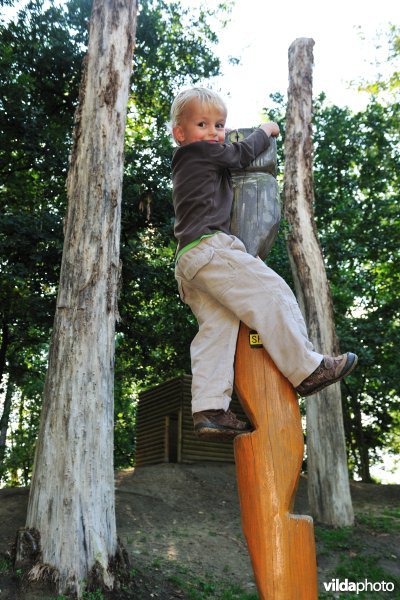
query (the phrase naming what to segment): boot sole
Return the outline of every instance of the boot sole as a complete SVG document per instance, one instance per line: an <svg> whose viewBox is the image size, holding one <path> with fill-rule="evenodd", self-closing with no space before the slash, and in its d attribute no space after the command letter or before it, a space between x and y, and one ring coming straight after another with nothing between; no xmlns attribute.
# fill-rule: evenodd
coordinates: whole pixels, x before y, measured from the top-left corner
<svg viewBox="0 0 400 600"><path fill-rule="evenodd" d="M231 429L226 429L200 425L196 428L195 426L194 431L197 437L207 441L226 440L230 440L234 438L238 435L245 433L248 433L252 430L248 429L239 431Z"/></svg>
<svg viewBox="0 0 400 600"><path fill-rule="evenodd" d="M358 356L352 353L349 354L354 357L353 360L347 368L345 367L344 371L336 378L322 383L313 389L309 391L305 392L298 391L296 387L296 392L302 397L307 397L315 394L321 391L332 384L338 382L352 372L356 366L358 362Z"/></svg>

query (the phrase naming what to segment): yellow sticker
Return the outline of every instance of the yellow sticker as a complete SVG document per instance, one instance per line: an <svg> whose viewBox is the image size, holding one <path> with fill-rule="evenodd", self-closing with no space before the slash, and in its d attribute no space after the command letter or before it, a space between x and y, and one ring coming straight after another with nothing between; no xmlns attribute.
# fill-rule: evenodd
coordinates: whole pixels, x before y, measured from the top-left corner
<svg viewBox="0 0 400 600"><path fill-rule="evenodd" d="M253 348L259 348L263 347L260 336L259 335L257 331L253 330L249 332L249 339L250 347Z"/></svg>

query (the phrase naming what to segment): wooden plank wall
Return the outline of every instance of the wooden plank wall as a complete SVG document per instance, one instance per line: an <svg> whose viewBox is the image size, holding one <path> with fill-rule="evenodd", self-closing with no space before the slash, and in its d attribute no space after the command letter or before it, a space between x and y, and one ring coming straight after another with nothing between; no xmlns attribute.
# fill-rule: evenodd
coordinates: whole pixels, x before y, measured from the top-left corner
<svg viewBox="0 0 400 600"><path fill-rule="evenodd" d="M206 442L199 439L194 435L191 408L191 375L184 375L142 392L139 396L137 417L136 458L136 466L168 462L166 432L166 416L181 412L179 422L181 429L179 433L179 440L178 461L188 463L204 461L221 462L234 462L233 441ZM237 398L234 396L230 408L240 417L245 418L243 411Z"/></svg>
<svg viewBox="0 0 400 600"><path fill-rule="evenodd" d="M182 405L182 385L179 377L142 392L139 396L136 425L136 458L135 462L136 466L148 464L155 464L167 461L166 452L165 434L166 424L166 416L180 412Z"/></svg>
<svg viewBox="0 0 400 600"><path fill-rule="evenodd" d="M183 417L182 418L182 461L185 462L211 461L234 462L233 445L232 441L209 442L203 441L195 436L193 429L193 424L191 408L191 377L187 376L183 383L184 389Z"/></svg>

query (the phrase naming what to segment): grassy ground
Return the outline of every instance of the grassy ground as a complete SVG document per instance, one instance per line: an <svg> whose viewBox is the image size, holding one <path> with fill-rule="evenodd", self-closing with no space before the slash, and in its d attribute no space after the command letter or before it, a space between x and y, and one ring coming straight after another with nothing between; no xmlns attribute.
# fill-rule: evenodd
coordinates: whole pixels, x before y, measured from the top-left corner
<svg viewBox="0 0 400 600"><path fill-rule="evenodd" d="M323 577L326 584L339 581L343 587L346 581L360 584L359 592L345 591L320 591L319 599L329 600L337 598L375 600L381 599L400 600L400 577L394 573L400 569L400 547L376 543L392 540L393 534L400 533L400 509L388 508L357 514L355 527L334 529L316 525L315 532L318 559L331 564L333 568L325 571ZM170 565L158 559L149 563L143 561L131 570L131 581L126 583L119 593L106 594L98 590L85 593L84 600L106 600L113 598L144 600L156 599L167 600L178 598L189 600L258 600L258 595L255 589L251 591L242 589L237 585L226 581L223 572L221 578L206 574L202 577L195 575L184 565L175 564L173 573ZM14 572L9 558L3 557L0 561L0 576L15 584L7 586L8 594L12 593L11 588L15 590L15 600L26 597L21 584L22 572ZM66 600L65 596L49 595L44 591L36 590L32 598L51 600ZM381 566L383 557L392 568L386 569ZM361 591L362 585L368 582L369 591ZM0 597L12 599L12 595L3 596L0 591ZM375 540L374 544L368 544L369 539ZM388 587L389 591L383 591L384 584Z"/></svg>
<svg viewBox="0 0 400 600"><path fill-rule="evenodd" d="M323 554L335 557L335 566L325 579L326 585L333 579L339 579L343 587L346 580L359 584L358 592L349 590L341 592L321 592L318 598L325 599L345 598L351 600L360 598L377 600L378 598L394 600L400 599L400 549L390 543L386 544L369 544L368 540L379 540L384 542L396 533L400 533L400 508L386 508L386 509L364 512L356 514L356 526L352 528L331 529L317 526L315 532L319 557ZM382 564L387 564L389 568L385 569Z"/></svg>

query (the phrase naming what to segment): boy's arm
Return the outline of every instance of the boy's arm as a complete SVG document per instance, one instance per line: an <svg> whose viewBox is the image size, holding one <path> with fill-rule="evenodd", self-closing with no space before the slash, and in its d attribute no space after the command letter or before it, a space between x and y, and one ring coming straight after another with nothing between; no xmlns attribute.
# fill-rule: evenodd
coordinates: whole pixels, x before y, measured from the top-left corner
<svg viewBox="0 0 400 600"><path fill-rule="evenodd" d="M217 165L232 169L242 169L247 167L255 158L269 147L270 143L270 137L279 135L279 128L277 124L273 122L269 122L262 125L243 140L239 142L235 142L231 144L209 144L212 159Z"/></svg>

